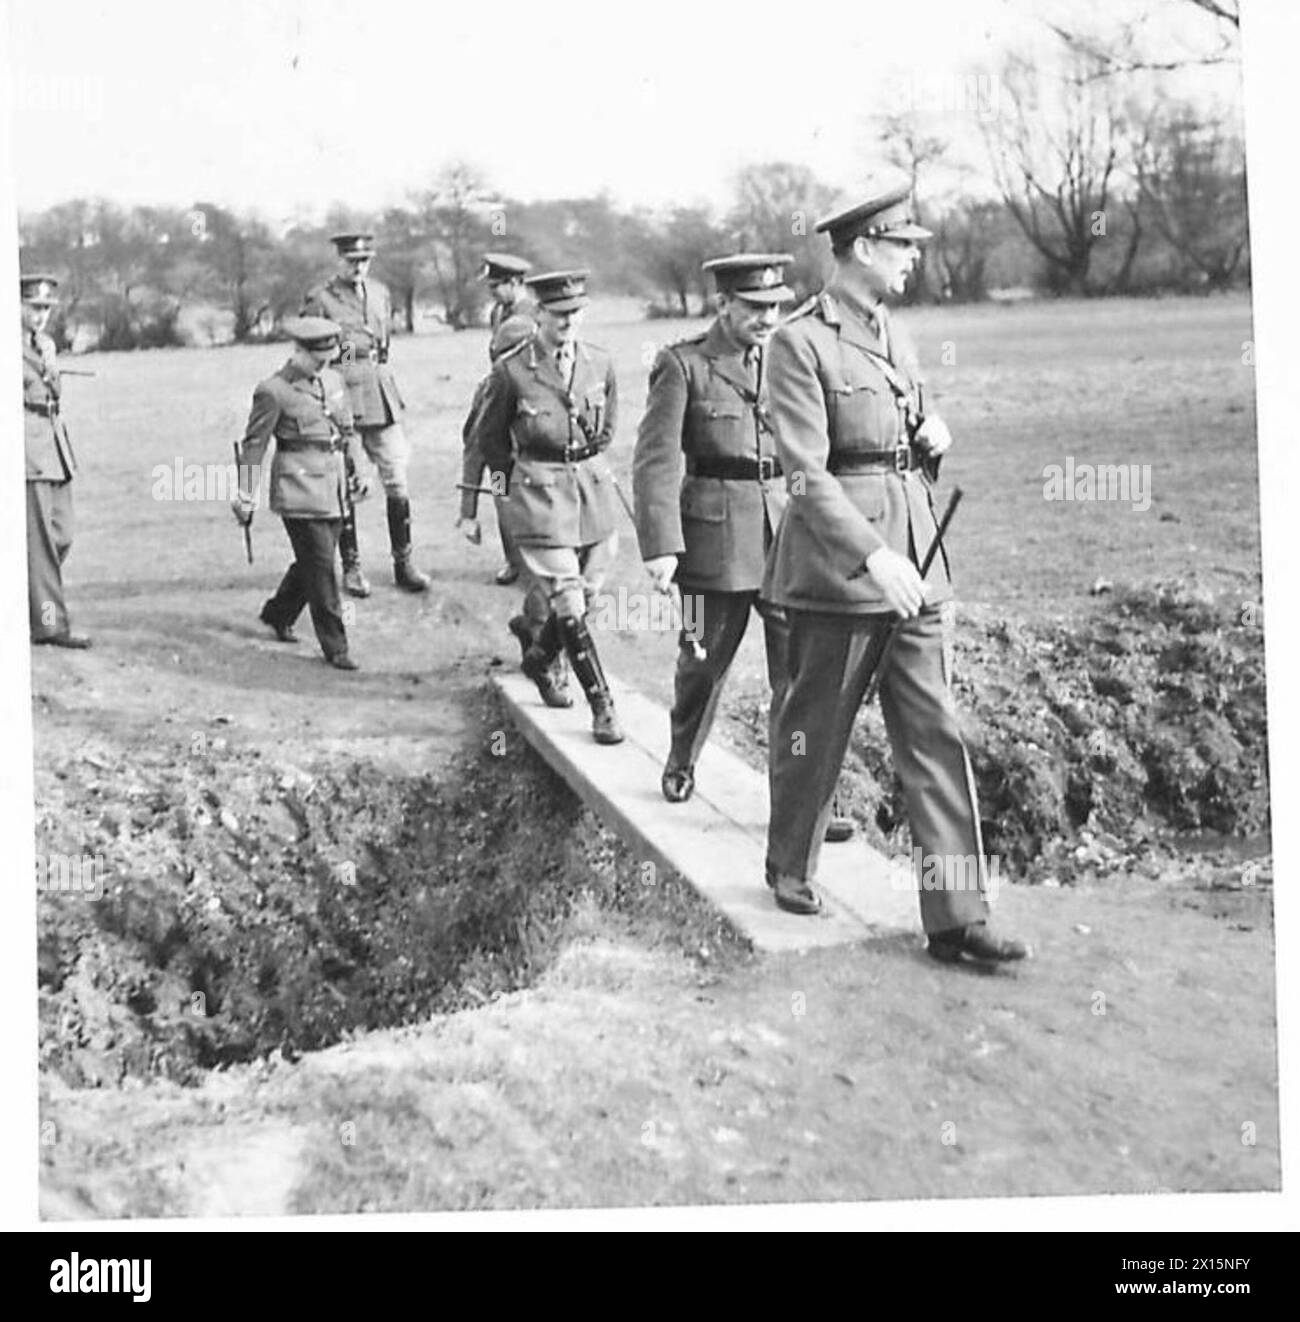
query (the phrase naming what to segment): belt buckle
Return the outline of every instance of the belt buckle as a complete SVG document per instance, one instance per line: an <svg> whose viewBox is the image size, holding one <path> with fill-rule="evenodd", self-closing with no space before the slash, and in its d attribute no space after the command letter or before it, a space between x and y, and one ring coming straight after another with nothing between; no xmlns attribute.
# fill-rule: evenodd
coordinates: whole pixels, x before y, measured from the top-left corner
<svg viewBox="0 0 1300 1322"><path fill-rule="evenodd" d="M775 475L774 466L775 462L773 457L759 457L758 464L758 476L760 481L768 481L773 479Z"/></svg>
<svg viewBox="0 0 1300 1322"><path fill-rule="evenodd" d="M899 473L905 473L911 470L911 454L910 445L902 444L896 447L893 454L894 470Z"/></svg>

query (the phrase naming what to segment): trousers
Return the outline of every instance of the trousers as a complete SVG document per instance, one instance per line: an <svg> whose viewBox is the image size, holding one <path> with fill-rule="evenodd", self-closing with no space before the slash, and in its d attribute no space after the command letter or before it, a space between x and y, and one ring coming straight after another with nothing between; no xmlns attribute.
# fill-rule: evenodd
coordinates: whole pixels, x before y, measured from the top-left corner
<svg viewBox="0 0 1300 1322"><path fill-rule="evenodd" d="M393 422L381 427L361 426L357 428L364 450L377 469L379 478L388 497L408 499L407 472L410 455L410 444L400 423Z"/></svg>
<svg viewBox="0 0 1300 1322"><path fill-rule="evenodd" d="M309 608L313 626L323 652L328 658L346 652L348 647L335 564L342 519L284 518L283 522L295 557L274 595L264 605L263 618L272 625L293 625L305 605Z"/></svg>
<svg viewBox="0 0 1300 1322"><path fill-rule="evenodd" d="M682 585L684 625L691 623L692 612L696 626L693 632L684 627L680 637L674 677L674 701L670 716L671 745L668 765L675 767L693 767L709 735L727 675L746 632L752 610L758 612L763 622L768 677L771 693L769 740L775 715L784 698L787 681L786 657L788 630L784 613L761 602L756 591L724 592L701 590Z"/></svg>
<svg viewBox="0 0 1300 1322"><path fill-rule="evenodd" d="M585 615L587 598L599 590L617 554L618 534L614 532L600 541L583 547L543 547L519 545L518 549L525 573L526 601L536 589L544 593L557 615L563 618L580 618Z"/></svg>
<svg viewBox="0 0 1300 1322"><path fill-rule="evenodd" d="M984 892L986 865L973 775L950 692L940 608L926 606L918 617L902 622L878 690L895 768L903 786L916 861L927 873L927 885L918 888L923 929L929 934L984 920L989 912ZM767 852L770 868L813 882L834 790L889 615L847 616L789 609L787 659L789 672L784 701L774 714L769 760L771 803Z"/></svg>
<svg viewBox="0 0 1300 1322"><path fill-rule="evenodd" d="M29 480L26 484L26 508L29 586L29 621L32 640L67 634L70 626L64 596L62 566L71 548L73 537L73 513L71 481Z"/></svg>

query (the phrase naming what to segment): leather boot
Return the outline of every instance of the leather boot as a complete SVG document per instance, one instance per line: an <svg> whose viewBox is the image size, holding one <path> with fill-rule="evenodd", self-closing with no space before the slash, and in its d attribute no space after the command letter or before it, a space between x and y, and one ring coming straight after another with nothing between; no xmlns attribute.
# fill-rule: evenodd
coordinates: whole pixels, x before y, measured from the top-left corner
<svg viewBox="0 0 1300 1322"><path fill-rule="evenodd" d="M411 560L412 551L410 503L407 498L388 496L386 509L396 584L407 591L422 592L428 589L430 582L428 577L415 568Z"/></svg>
<svg viewBox="0 0 1300 1322"><path fill-rule="evenodd" d="M613 744L621 742L624 737L615 712L611 693L593 641L583 617L559 619L559 628L570 663L591 708L593 719L593 735L598 743Z"/></svg>
<svg viewBox="0 0 1300 1322"><path fill-rule="evenodd" d="M522 663L523 673L536 684L545 704L554 708L570 708L574 703L568 691L567 678L560 655L564 644L557 615L552 613L524 652ZM515 621L524 617L514 617L509 626L522 643L522 631L515 626Z"/></svg>
<svg viewBox="0 0 1300 1322"><path fill-rule="evenodd" d="M342 523L339 540L339 548L343 571L343 588L349 595L360 598L365 598L371 595L371 587L361 570L354 508L349 501L347 511Z"/></svg>

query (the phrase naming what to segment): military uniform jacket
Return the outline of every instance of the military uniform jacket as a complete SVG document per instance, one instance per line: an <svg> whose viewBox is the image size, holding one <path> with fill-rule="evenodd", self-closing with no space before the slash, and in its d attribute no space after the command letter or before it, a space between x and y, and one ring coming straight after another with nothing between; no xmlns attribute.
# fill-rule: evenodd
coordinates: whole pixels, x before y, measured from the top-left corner
<svg viewBox="0 0 1300 1322"><path fill-rule="evenodd" d="M520 297L509 307L494 301L489 313L491 336L489 343L489 359L493 364L504 353L509 351L534 333L536 325L535 315L536 303L527 297Z"/></svg>
<svg viewBox="0 0 1300 1322"><path fill-rule="evenodd" d="M240 467L259 467L271 440L276 442L270 477L270 508L285 518L342 518L346 509L345 445L357 464L362 458L344 381L339 374L329 369L317 376L303 371L291 360L256 388L246 433L240 451Z"/></svg>
<svg viewBox="0 0 1300 1322"><path fill-rule="evenodd" d="M472 435L492 473L509 473L509 494L504 506L507 528L520 545L547 547L582 547L601 541L616 530L618 517L612 473L604 452L613 439L617 418L617 387L610 354L596 346L581 342L576 345L574 377L567 391L553 357L534 338L521 349L498 360L489 375ZM580 460L573 456L593 446L599 452Z"/></svg>
<svg viewBox="0 0 1300 1322"><path fill-rule="evenodd" d="M846 614L868 614L889 611L882 594L864 567L865 556L885 545L919 565L935 535L937 523L930 495L931 479L922 469L900 472L881 467L868 472L835 474L830 470L842 456L890 452L907 441L904 412L881 359L886 348L868 316L834 282L775 332L769 355L769 390L776 442L790 498L768 565L762 592L775 603L790 608ZM919 417L923 408L922 382L912 341L891 317L888 323L893 376L907 388L910 406ZM936 556L928 578L934 603L952 596L946 556Z"/></svg>
<svg viewBox="0 0 1300 1322"><path fill-rule="evenodd" d="M347 384L355 426L361 427L384 427L400 419L405 404L387 360L390 346L392 307L389 291L381 281L366 278L359 293L350 281L339 276L308 293L301 314L330 318L342 327L341 348L338 368Z"/></svg>
<svg viewBox="0 0 1300 1322"><path fill-rule="evenodd" d="M764 383L756 386L739 346L735 345L720 322L715 322L706 334L661 350L650 372L648 407L639 428L633 467L634 502L639 545L643 559L675 554L681 556L677 576L680 583L720 592L751 591L760 588L768 552L787 501L782 480L736 479L692 475L694 460L771 460L775 455Z"/></svg>
<svg viewBox="0 0 1300 1322"><path fill-rule="evenodd" d="M519 351L537 330L533 314L536 306L531 300L520 299L508 309L503 305L494 301L489 316L492 333L489 343L489 361L494 364L504 355ZM489 379L486 375L477 385L462 431L463 452L460 511L460 517L468 519L476 519L479 492L473 489L481 484L487 464L475 440L475 429Z"/></svg>
<svg viewBox="0 0 1300 1322"><path fill-rule="evenodd" d="M24 331L22 335L22 355L26 481L69 481L76 471L77 465L67 432L59 414L61 387L55 346L51 337L40 331L34 335Z"/></svg>

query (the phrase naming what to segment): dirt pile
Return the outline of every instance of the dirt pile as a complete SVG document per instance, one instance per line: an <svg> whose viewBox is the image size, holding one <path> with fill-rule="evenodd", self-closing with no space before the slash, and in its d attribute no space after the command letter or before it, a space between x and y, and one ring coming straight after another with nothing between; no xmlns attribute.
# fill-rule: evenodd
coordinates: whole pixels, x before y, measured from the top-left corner
<svg viewBox="0 0 1300 1322"><path fill-rule="evenodd" d="M1221 834L1220 858L1243 854L1231 837L1260 837L1269 824L1263 629L1235 604L1217 603L1176 583L1158 583L1107 593L1084 618L1033 620L999 618L985 608L961 617L956 633L954 686L978 785L986 847L1022 878L1113 870L1145 851L1178 852L1184 832ZM888 849L908 849L906 812L877 706L860 717L841 781L849 804ZM1255 839L1246 854L1268 848Z"/></svg>
<svg viewBox="0 0 1300 1322"><path fill-rule="evenodd" d="M219 734L185 749L162 746L83 752L43 771L38 787L37 859L74 855L100 860L103 895L49 888L37 898L42 1063L77 1087L157 1075L192 1083L203 1069L279 1051L289 1055L334 1043L352 1030L404 1024L529 984L562 944L565 918L579 898L638 915L703 961L739 944L720 918L671 877L651 884L557 778L513 736L500 757L487 737L479 754L462 758L451 776L404 778L341 759L304 769L277 763L254 748L234 748Z"/></svg>

